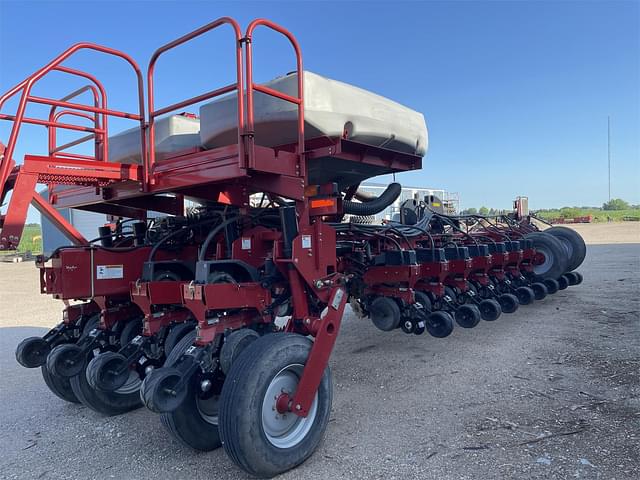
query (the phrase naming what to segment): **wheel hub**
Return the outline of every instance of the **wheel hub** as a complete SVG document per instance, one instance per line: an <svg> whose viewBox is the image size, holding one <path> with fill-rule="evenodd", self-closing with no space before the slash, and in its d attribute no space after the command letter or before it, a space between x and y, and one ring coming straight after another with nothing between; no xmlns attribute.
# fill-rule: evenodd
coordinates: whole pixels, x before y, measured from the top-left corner
<svg viewBox="0 0 640 480"><path fill-rule="evenodd" d="M281 370L271 381L265 393L262 409L262 428L269 442L279 448L289 448L298 444L306 437L312 426L317 412L317 393L307 416L301 417L290 411L289 407L293 393L296 391L303 368L303 365L291 365Z"/></svg>

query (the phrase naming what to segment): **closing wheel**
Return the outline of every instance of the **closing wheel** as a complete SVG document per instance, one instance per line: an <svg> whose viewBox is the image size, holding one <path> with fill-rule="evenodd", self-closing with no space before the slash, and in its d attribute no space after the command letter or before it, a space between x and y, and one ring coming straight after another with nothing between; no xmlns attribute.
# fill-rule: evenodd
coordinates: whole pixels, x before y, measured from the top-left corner
<svg viewBox="0 0 640 480"><path fill-rule="evenodd" d="M91 386L87 377L87 366L94 356L94 352L90 351L88 356L84 360L79 374L72 377L70 381L73 391L77 397L84 405L97 412L106 415L118 415L140 407L141 403L139 396L139 392L141 381L137 372L130 370L125 384L113 392L103 392ZM120 335L120 344L126 344L142 331L140 319L134 319L126 323ZM129 326L129 324L136 324L136 328ZM85 331L91 330L85 327Z"/></svg>
<svg viewBox="0 0 640 480"><path fill-rule="evenodd" d="M19 364L26 368L35 368L45 365L48 356L51 351L49 344L41 337L28 337L20 342L17 347L15 353L15 357Z"/></svg>
<svg viewBox="0 0 640 480"><path fill-rule="evenodd" d="M553 279L547 279L543 281L544 285L547 287L548 294L556 294L559 289L559 284L557 280Z"/></svg>
<svg viewBox="0 0 640 480"><path fill-rule="evenodd" d="M557 279L558 285L558 289L561 290L565 290L569 285L569 280L564 274Z"/></svg>
<svg viewBox="0 0 640 480"><path fill-rule="evenodd" d="M400 325L401 317L400 309L396 301L392 298L379 296L374 299L369 307L370 318L376 327L383 331L390 331L395 329Z"/></svg>
<svg viewBox="0 0 640 480"><path fill-rule="evenodd" d="M478 307L479 308L482 319L486 321L494 321L498 319L502 314L502 310L499 302L494 299L486 299L481 301Z"/></svg>
<svg viewBox="0 0 640 480"><path fill-rule="evenodd" d="M122 387L128 381L130 374L130 370L127 364L127 359L121 354L114 352L106 352L96 356L89 362L86 373L88 381L92 387L104 392L112 392Z"/></svg>
<svg viewBox="0 0 640 480"><path fill-rule="evenodd" d="M46 364L49 371L54 375L65 378L70 378L79 374L83 369L87 356L83 354L81 348L74 344L63 344L55 347L48 356Z"/></svg>
<svg viewBox="0 0 640 480"><path fill-rule="evenodd" d="M528 305L532 303L535 299L535 293L531 288L527 287L518 287L516 290L516 294L518 301L520 305Z"/></svg>
<svg viewBox="0 0 640 480"><path fill-rule="evenodd" d="M498 296L498 301L500 305L501 309L503 313L513 313L517 311L519 306L518 298L514 295L509 293L505 293Z"/></svg>
<svg viewBox="0 0 640 480"><path fill-rule="evenodd" d="M182 377L182 373L175 368L164 368L155 369L145 378L140 393L140 398L148 409L156 413L164 413L174 411L187 398L187 390L185 387L181 388L176 388Z"/></svg>
<svg viewBox="0 0 640 480"><path fill-rule="evenodd" d="M73 403L80 403L71 386L69 378L55 375L50 371L45 362L45 363L41 368L41 372L46 385L55 395L64 400ZM87 319L85 327L83 330L83 336L87 335L89 331L93 329L97 325L98 319L97 315Z"/></svg>
<svg viewBox="0 0 640 480"><path fill-rule="evenodd" d="M171 412L161 414L161 422L171 435L181 443L196 450L209 451L221 446L220 436L218 430L219 386L209 383L211 390L204 392L202 388L206 381L199 384L194 380L183 389L186 395L183 401ZM170 353L165 362L164 367L172 368L184 353L195 341L196 333L192 330L185 335ZM145 389L146 378L140 391Z"/></svg>
<svg viewBox="0 0 640 480"><path fill-rule="evenodd" d="M567 271L572 271L579 267L583 262L586 256L586 246L584 240L579 233L569 227L555 226L544 231L544 233L552 235L560 241L566 251L568 258L568 262Z"/></svg>
<svg viewBox="0 0 640 480"><path fill-rule="evenodd" d="M576 285L580 285L583 281L583 275L579 272L574 272L575 276L576 274L577 281Z"/></svg>
<svg viewBox="0 0 640 480"><path fill-rule="evenodd" d="M453 318L449 313L442 311L437 311L430 314L427 318L426 325L426 329L429 334L437 338L444 338L450 335L453 330Z"/></svg>
<svg viewBox="0 0 640 480"><path fill-rule="evenodd" d="M401 324L401 328L403 332L409 334L413 333L415 324L414 324L413 320L408 318L403 320Z"/></svg>
<svg viewBox="0 0 640 480"><path fill-rule="evenodd" d="M482 315L480 309L476 305L470 304L464 304L456 309L455 314L455 318L456 322L460 327L465 328L473 328L478 325L481 319Z"/></svg>
<svg viewBox="0 0 640 480"><path fill-rule="evenodd" d="M220 401L220 432L223 445L230 458L241 468L252 475L260 477L271 477L295 467L305 461L316 449L323 439L329 419L332 400L332 389L330 368L326 368L307 416L303 417L282 409L282 399L294 396L312 345L309 339L296 334L280 333L263 336L254 342L244 351L233 365L223 386Z"/></svg>
<svg viewBox="0 0 640 480"><path fill-rule="evenodd" d="M576 279L575 272L568 272L563 275L567 278L569 287L570 286L574 286L576 283Z"/></svg>
<svg viewBox="0 0 640 480"><path fill-rule="evenodd" d="M540 300L544 299L547 295L548 294L548 290L545 284L540 282L533 282L530 287L533 291L535 300Z"/></svg>

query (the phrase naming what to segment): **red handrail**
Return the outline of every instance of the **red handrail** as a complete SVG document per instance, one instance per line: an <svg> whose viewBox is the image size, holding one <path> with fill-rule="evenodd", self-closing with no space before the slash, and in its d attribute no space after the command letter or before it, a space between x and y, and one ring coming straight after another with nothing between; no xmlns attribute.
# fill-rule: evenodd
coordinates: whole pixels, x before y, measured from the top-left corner
<svg viewBox="0 0 640 480"><path fill-rule="evenodd" d="M96 113L92 116L87 113L77 112L70 110L56 111L57 106L52 106L49 115L49 122L57 123L59 118L65 115L72 115L93 121L94 128L100 128L99 114ZM75 97L87 91L92 91L94 98L94 106L98 107L99 101L97 89L91 85L87 85L67 95L61 99L65 101ZM56 146L56 127L48 127L49 152L49 156L55 156L56 153L64 149ZM72 145L65 145L64 147L74 146L89 140L96 139L95 143L94 156L96 160L101 156L98 148L98 144L101 138L94 134L92 135L83 137L83 142L77 142ZM102 160L107 161L103 154Z"/></svg>
<svg viewBox="0 0 640 480"><path fill-rule="evenodd" d="M51 70L58 71L72 75L86 78L94 84L92 85L87 85L65 96L61 100L65 101L75 97L88 90L93 93L94 105L96 108L101 104L103 109L107 110L107 96L103 85L97 78L89 73L67 67L66 66L58 65ZM8 99L24 87L30 77L28 77L3 95L0 99L0 110ZM108 160L108 139L105 135L102 141L102 161ZM48 125L50 155L51 155L52 145L52 135L55 142L55 127ZM102 113L102 128L107 132L108 114ZM50 108L49 122L54 122L53 118L57 107L55 105ZM0 119L10 119L15 120L15 116L0 116ZM95 158L97 159L99 155L97 142L96 141ZM94 125L97 129L99 125L97 119L99 114L95 113L96 120ZM27 120L23 118L23 121Z"/></svg>
<svg viewBox="0 0 640 480"><path fill-rule="evenodd" d="M148 178L152 178L155 161L155 118L159 116L196 103L236 90L238 94L238 142L241 158L244 158L244 148L242 138L244 130L244 107L242 99L243 86L241 29L239 25L234 19L227 17L222 17L193 31L157 49L151 57L147 73L148 91L149 133L149 150L148 161L145 165L145 172ZM235 33L236 53L236 83L222 87L160 109L155 110L154 103L154 88L153 77L156 63L161 54L224 24L231 25Z"/></svg>
<svg viewBox="0 0 640 480"><path fill-rule="evenodd" d="M298 107L298 144L299 166L298 174L303 176L305 171L304 144L305 139L304 132L304 89L303 66L301 50L299 45L293 34L279 25L265 19L256 19L250 23L245 34L246 44L246 72L247 94L247 134L254 134L254 118L253 95L255 90L263 93L297 105ZM264 26L277 32L283 35L287 38L294 49L296 56L296 62L298 86L298 96L294 97L287 95L265 86L253 83L252 46L252 35L257 26Z"/></svg>
<svg viewBox="0 0 640 480"><path fill-rule="evenodd" d="M0 97L0 109L6 100L22 89L22 93L15 116L5 115L0 115L0 119L8 119L14 121L6 149L4 153L4 158L0 165L0 191L2 191L7 180L18 135L23 121L47 126L99 133L106 135L105 125L100 129L89 129L67 124L62 124L41 120L25 118L26 105L29 101L91 112L96 114L111 115L139 120L141 132L141 150L143 162L146 158L145 111L143 78L140 69L135 61L128 55L117 50L91 43L78 43L68 49L28 78ZM69 73L75 74L79 72L60 66L62 62L78 51L88 49L119 57L128 62L135 72L137 79L139 106L139 114L130 114L123 112L113 111L106 108L90 107L84 105L30 96L31 90L34 84L52 70L57 70ZM106 106L106 95L102 98ZM145 177L145 189L148 182Z"/></svg>
<svg viewBox="0 0 640 480"><path fill-rule="evenodd" d="M88 88L92 91L94 100L94 107L101 105L103 109L107 110L107 95L103 85L96 77L86 72L81 71L62 66L57 66L55 70L86 78L94 84L92 85L87 85L81 89L66 96L60 99L66 101L80 94L83 90ZM102 157L101 161L108 161L108 135L102 135L101 138L96 137L94 158L99 159L99 149L98 140L101 140ZM102 123L99 122L99 114L95 113L95 118L94 127L101 127L108 133L108 114L102 113ZM52 106L50 110L50 121L57 107L57 106Z"/></svg>
<svg viewBox="0 0 640 480"><path fill-rule="evenodd" d="M95 133L85 136L67 143L60 146L56 146L56 132L55 127L50 127L51 132L49 139L49 156L53 157L67 148L73 147L95 138L96 137ZM67 115L87 119L91 121L95 121L95 117L81 112L76 112L68 110L63 110L56 113L53 118L53 123L57 123L60 117ZM97 125L94 130L101 129ZM94 159L98 157L90 157Z"/></svg>

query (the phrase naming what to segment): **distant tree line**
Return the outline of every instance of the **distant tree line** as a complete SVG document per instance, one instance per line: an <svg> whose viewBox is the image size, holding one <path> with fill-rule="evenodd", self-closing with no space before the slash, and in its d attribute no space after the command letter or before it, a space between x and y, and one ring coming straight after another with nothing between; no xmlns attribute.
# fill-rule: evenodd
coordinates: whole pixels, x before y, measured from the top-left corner
<svg viewBox="0 0 640 480"><path fill-rule="evenodd" d="M557 213L559 217L568 218L573 218L589 214L584 211L611 211L634 210L640 210L640 204L632 204L620 198L616 198L604 203L601 207L585 206L575 206L571 207L567 206L557 209L541 209L537 212L544 213ZM461 211L461 215L498 215L506 213L511 211L490 208L483 206L479 208L468 208Z"/></svg>
<svg viewBox="0 0 640 480"><path fill-rule="evenodd" d="M483 206L478 209L474 208L463 209L460 213L463 215L500 215L508 212L506 211Z"/></svg>

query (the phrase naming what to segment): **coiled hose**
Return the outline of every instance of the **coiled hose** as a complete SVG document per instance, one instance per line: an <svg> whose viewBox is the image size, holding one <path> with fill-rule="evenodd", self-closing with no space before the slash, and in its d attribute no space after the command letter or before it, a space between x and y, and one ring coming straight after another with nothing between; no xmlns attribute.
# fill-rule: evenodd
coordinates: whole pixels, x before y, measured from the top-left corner
<svg viewBox="0 0 640 480"><path fill-rule="evenodd" d="M343 202L343 209L344 213L353 215L364 216L374 215L382 211L389 206L400 196L402 188L399 183L391 183L380 196L369 199L368 196L361 195L357 195L357 198L367 199L362 203L347 200Z"/></svg>

